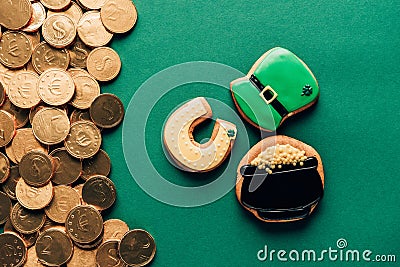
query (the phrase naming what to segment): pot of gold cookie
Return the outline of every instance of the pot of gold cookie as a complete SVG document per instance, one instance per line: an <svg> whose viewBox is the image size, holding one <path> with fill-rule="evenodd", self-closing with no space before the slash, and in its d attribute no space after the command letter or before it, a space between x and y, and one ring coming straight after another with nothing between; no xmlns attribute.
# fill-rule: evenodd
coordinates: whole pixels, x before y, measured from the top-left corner
<svg viewBox="0 0 400 267"><path fill-rule="evenodd" d="M312 106L317 100L319 96L319 89L317 81L310 69L301 59L287 49L277 47L268 51L257 60L246 76L233 81L230 86L232 97L242 117L251 124L265 131L275 131L287 118Z"/></svg>
<svg viewBox="0 0 400 267"><path fill-rule="evenodd" d="M309 216L315 209L323 196L324 186L324 172L321 158L315 149L308 145L298 140L282 135L278 135L265 138L258 143L248 151L239 164L237 171L236 196L239 202L244 208L252 213L256 218L265 222L287 222L300 220Z"/></svg>

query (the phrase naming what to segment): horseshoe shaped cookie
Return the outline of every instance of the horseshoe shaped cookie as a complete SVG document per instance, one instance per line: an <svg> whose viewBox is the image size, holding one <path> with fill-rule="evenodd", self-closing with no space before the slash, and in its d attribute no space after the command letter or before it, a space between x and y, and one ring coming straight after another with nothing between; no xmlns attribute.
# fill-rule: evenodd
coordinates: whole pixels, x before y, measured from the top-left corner
<svg viewBox="0 0 400 267"><path fill-rule="evenodd" d="M287 118L306 109L315 103L319 96L319 89L317 81L311 71L305 63L293 53L283 48L277 47L270 50L260 57L253 66L245 77L232 81L230 86L233 99L241 115L251 124L266 131L275 131L283 122Z"/></svg>
<svg viewBox="0 0 400 267"><path fill-rule="evenodd" d="M308 145L295 139L281 135L268 137L262 140L253 147L252 147L239 164L237 172L236 194L237 198L241 205L259 219L265 222L289 222L303 219L309 216L314 210L323 196L324 184L324 172L321 158L315 149Z"/></svg>
<svg viewBox="0 0 400 267"><path fill-rule="evenodd" d="M185 171L194 172L205 172L210 171L216 168L226 159L230 152L236 138L236 126L229 122L217 118L210 140L206 143L200 144L193 140L193 131L195 127L207 119L212 118L212 110L205 98L199 97L188 102L176 110L168 119L164 127L163 138L164 145L172 160Z"/></svg>

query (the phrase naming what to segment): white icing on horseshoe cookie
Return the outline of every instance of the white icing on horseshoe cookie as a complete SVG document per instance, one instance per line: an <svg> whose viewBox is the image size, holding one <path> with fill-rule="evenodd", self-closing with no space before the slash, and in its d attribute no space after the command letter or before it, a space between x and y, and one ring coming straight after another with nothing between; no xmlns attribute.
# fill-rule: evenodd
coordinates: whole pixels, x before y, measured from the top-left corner
<svg viewBox="0 0 400 267"><path fill-rule="evenodd" d="M206 143L200 144L193 140L193 131L196 126L205 120L212 117L212 110L204 97L198 97L185 104L174 112L169 118L164 129L164 143L167 150L171 156L172 160L185 170L193 172L206 172L215 169L223 162L230 152L236 137L236 126L229 122L223 120L217 119L210 140Z"/></svg>

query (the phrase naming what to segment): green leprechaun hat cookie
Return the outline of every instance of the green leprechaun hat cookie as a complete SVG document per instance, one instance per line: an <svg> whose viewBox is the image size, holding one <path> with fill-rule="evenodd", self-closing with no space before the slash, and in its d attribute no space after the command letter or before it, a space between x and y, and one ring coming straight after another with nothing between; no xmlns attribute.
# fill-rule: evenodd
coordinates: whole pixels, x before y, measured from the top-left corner
<svg viewBox="0 0 400 267"><path fill-rule="evenodd" d="M242 116L250 123L255 126L267 131L275 131L282 123L287 118L309 107L317 101L319 94L319 90L318 83L313 74L306 64L293 53L283 48L277 47L268 51L255 63L246 76L238 79L231 82L231 90L234 101Z"/></svg>

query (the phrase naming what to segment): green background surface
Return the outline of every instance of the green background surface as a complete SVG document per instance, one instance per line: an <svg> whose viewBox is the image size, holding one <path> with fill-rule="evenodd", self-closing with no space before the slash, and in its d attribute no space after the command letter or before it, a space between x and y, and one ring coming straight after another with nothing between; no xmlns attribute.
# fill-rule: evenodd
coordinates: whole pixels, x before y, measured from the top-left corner
<svg viewBox="0 0 400 267"><path fill-rule="evenodd" d="M287 48L303 59L312 70L319 82L321 93L320 99L316 106L285 122L277 132L296 138L313 146L322 155L325 171L325 195L316 212L308 220L289 224L268 224L258 221L239 205L233 190L216 202L196 208L180 208L161 203L147 194L136 184L126 165L122 145L122 127L104 134L103 147L109 154L112 161L111 179L115 182L118 194L117 203L106 217L123 219L133 228L144 228L153 234L157 244L157 254L152 266L315 266L314 262L283 263L276 260L263 262L257 261L257 252L266 245L271 249L299 250L308 249L321 250L335 247L338 238L346 238L349 249L370 250L375 254L395 254L400 262L399 195L400 180L398 176L400 85L399 49L400 43L400 1L346 1L342 0L272 1L261 0L247 1L136 1L139 19L134 30L129 34L115 37L111 45L120 55L123 65L120 76L113 82L102 86L102 92L113 92L122 99L126 107L139 86L157 72L176 64L191 61L213 61L231 66L245 73L264 52L276 46ZM170 175L169 180L178 184L194 186L212 181L220 172L213 172L208 176L194 177L174 169L165 158L161 146L161 128L167 116L178 104L197 96L211 97L235 107L227 90L208 84L192 84L178 87L162 98L154 107L149 117L152 131L145 131L150 160L160 171ZM397 264L331 262L325 259L320 266L392 266ZM212 122L196 132L196 139L200 140L212 131ZM261 135L247 123L251 145L259 141ZM146 156L131 151L129 156L137 158ZM131 132L127 138L134 138L137 133ZM235 151L244 154L248 151Z"/></svg>
<svg viewBox="0 0 400 267"><path fill-rule="evenodd" d="M290 224L263 224L248 214L238 203L233 190L221 199L208 205L195 208L177 208L157 201L142 191L131 177L125 164L121 147L121 128L104 139L104 146L113 160L112 178L118 187L118 201L111 215L125 219L131 227L142 227L153 233L158 249L153 266L315 266L315 263L298 263L258 262L256 253L266 245L273 249L335 249L338 238L346 238L349 249L370 250L375 254L396 254L399 259L400 239L399 223L400 181L397 174L400 124L398 117L400 104L399 61L400 1L264 1L157 1L135 1L139 14L137 26L130 35L116 40L111 45L121 54L123 69L118 79L103 89L120 95L126 105L139 86L157 72L179 63L201 60L226 64L246 73L257 59L266 51L276 46L282 46L292 51L305 61L313 71L321 88L321 98L314 108L285 122L277 132L302 140L317 149L322 157L325 169L326 183L325 196L314 215L306 221ZM195 186L209 182L218 172L212 173L208 179L190 179L190 175L176 170L167 163L161 148L161 127L167 116L178 104L197 96L212 97L234 107L227 90L207 84L191 84L176 88L160 100L149 115L149 122L154 131L146 131L146 143L152 163L164 174L170 174L169 180L178 184ZM320 266L365 266L365 262L354 263L332 262L325 260ZM209 134L213 126L211 122L195 136L198 141ZM260 138L257 131L249 127L251 144L255 144ZM131 152L132 157L144 157ZM135 132L131 132L131 138L135 138Z"/></svg>

